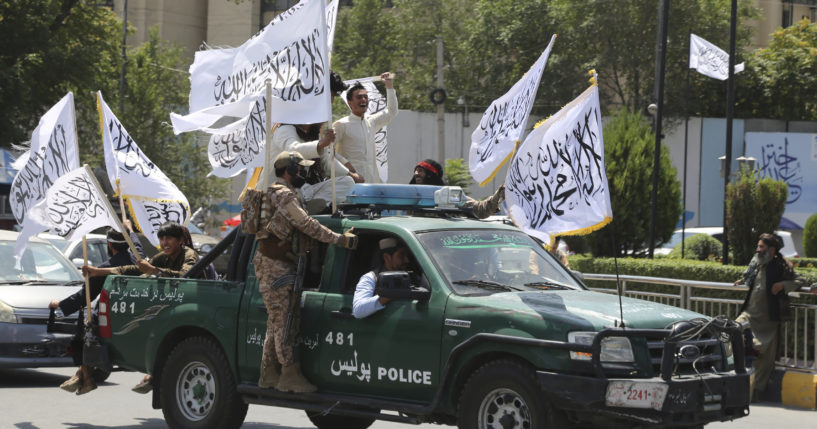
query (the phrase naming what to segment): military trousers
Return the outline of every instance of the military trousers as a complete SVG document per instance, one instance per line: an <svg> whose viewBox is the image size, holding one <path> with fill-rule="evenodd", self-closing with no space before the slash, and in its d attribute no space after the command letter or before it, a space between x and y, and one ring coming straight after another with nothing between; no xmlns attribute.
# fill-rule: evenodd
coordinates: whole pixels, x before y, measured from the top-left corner
<svg viewBox="0 0 817 429"><path fill-rule="evenodd" d="M262 365L270 365L277 362L283 365L292 365L295 361L294 346L300 323L299 304L292 305L294 283L274 288L272 287L272 283L281 276L295 273L297 266L291 262L268 258L257 252L253 260L259 285L259 291L262 296L268 314L266 326L266 333L263 348ZM291 307L296 311L287 343L284 344L286 321Z"/></svg>

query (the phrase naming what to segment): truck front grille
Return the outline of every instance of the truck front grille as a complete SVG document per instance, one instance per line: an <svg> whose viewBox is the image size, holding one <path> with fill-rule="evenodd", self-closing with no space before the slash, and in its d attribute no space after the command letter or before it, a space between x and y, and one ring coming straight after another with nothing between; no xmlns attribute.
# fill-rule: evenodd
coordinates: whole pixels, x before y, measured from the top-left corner
<svg viewBox="0 0 817 429"><path fill-rule="evenodd" d="M678 342L675 348L674 365L673 375L684 375L708 372L720 371L724 370L722 348L721 341L716 338L701 338ZM662 357L664 350L664 341L649 341L648 344L653 370L655 374L661 374L661 369Z"/></svg>

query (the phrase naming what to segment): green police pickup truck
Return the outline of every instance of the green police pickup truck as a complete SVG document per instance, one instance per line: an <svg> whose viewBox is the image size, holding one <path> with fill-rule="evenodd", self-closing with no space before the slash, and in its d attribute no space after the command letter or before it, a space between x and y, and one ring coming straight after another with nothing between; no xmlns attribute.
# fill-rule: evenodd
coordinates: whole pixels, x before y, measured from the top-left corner
<svg viewBox="0 0 817 429"><path fill-rule="evenodd" d="M366 428L376 420L456 425L460 428L663 427L699 427L708 422L736 419L748 414L750 374L744 369L743 338L736 324L670 306L628 298L612 295L588 291L577 274L566 269L538 242L511 225L474 220L455 206L463 200L458 189L401 185L356 185L346 205L335 216L316 216L321 223L338 232L354 228L360 240L357 250L322 244L308 254L302 280L300 332L295 336L305 377L320 388L316 393L297 394L256 387L267 316L252 265L255 238L236 232L224 281L116 276L108 277L99 304L99 335L107 347L111 363L119 369L151 373L154 379L153 406L161 409L170 428L237 428L242 424L249 403L303 409L317 428ZM351 310L357 280L379 262L378 241L391 236L406 243L411 253L411 272L380 276L392 281L378 285L379 295L393 298L381 311L357 320Z"/></svg>

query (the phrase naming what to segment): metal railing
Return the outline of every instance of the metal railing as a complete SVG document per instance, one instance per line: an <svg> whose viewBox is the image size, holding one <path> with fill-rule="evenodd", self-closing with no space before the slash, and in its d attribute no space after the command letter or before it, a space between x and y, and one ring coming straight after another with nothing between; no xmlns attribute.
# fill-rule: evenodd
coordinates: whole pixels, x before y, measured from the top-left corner
<svg viewBox="0 0 817 429"><path fill-rule="evenodd" d="M733 319L737 318L748 288L742 285L738 286L728 283L699 281L628 275L618 275L624 296L660 303L690 310L712 317L723 316ZM813 371L817 370L817 305L799 302L800 293L809 293L808 287L789 293L793 309L793 320L782 325L782 355L777 362L777 366ZM585 280L611 282L612 288L590 288L595 291L616 294L615 283L617 277L613 274L602 274L582 273ZM678 294L627 289L629 284L635 283L672 286L678 288ZM733 299L702 296L699 291L718 290L740 293L740 299Z"/></svg>

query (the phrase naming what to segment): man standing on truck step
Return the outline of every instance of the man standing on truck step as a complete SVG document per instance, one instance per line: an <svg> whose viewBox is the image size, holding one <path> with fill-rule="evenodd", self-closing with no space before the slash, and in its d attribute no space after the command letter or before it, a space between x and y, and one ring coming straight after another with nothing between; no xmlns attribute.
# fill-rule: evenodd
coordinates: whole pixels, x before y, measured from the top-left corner
<svg viewBox="0 0 817 429"><path fill-rule="evenodd" d="M313 392L318 389L306 379L301 372L299 363L295 357L292 339L296 338L300 322L297 314L291 326L292 332L284 332L289 311L298 311L299 307L293 300L297 258L310 250L315 245L315 240L326 243L333 243L346 248L356 248L357 238L350 230L343 234L336 233L322 225L305 212L298 190L305 182L308 168L315 162L304 158L300 153L293 151L279 153L274 162L276 180L265 192L261 202L259 230L256 234L258 249L253 260L260 291L268 313L267 326L258 385L264 388L273 387L278 390L300 393ZM291 340L284 343L285 335Z"/></svg>
<svg viewBox="0 0 817 429"><path fill-rule="evenodd" d="M81 312L77 319L77 330L71 344L73 362L80 367L76 374L60 385L63 390L81 395L89 392L97 387L90 368L83 364L83 348L85 333L84 318ZM129 247L122 233L111 228L106 233L107 247L109 258L100 264L100 268L121 266L135 264L138 259L129 251ZM48 308L54 310L59 308L65 316L81 310L86 303L85 288L81 287L76 293L62 300L53 299ZM95 277L89 280L90 301L94 301L100 293L104 285L104 278ZM144 257L139 237L134 233L129 219L122 221L138 253L138 258Z"/></svg>
<svg viewBox="0 0 817 429"><path fill-rule="evenodd" d="M192 268L199 259L198 253L193 249L184 245L185 238L183 226L175 222L167 222L160 227L157 233L162 251L148 261L141 259L134 265L127 265L110 268L97 268L86 265L82 267L83 274L91 277L112 275L154 275L160 277L180 277ZM142 381L131 389L135 392L144 394L152 391L152 375L146 374Z"/></svg>

